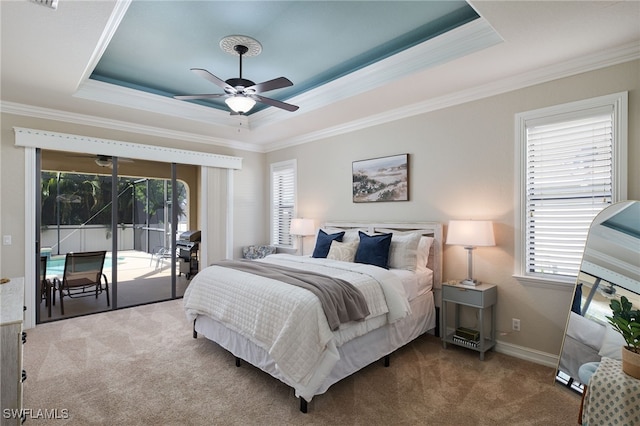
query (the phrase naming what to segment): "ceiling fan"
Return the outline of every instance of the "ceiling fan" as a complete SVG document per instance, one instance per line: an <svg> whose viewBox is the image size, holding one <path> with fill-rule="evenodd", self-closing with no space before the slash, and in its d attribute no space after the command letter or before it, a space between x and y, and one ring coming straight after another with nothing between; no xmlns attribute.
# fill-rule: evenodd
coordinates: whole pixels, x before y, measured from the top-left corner
<svg viewBox="0 0 640 426"><path fill-rule="evenodd" d="M70 155L74 157L90 158L94 159L95 164L101 167L105 167L112 168L113 166L113 158L112 156L97 154L98 155L88 154L82 154L80 155ZM135 161L131 159L123 157L118 157L118 163L132 163Z"/></svg>
<svg viewBox="0 0 640 426"><path fill-rule="evenodd" d="M232 111L232 115L244 114L250 111L257 101L262 103L292 112L296 111L300 107L288 103L265 97L259 94L269 91L294 85L289 79L282 77L256 84L252 81L242 77L242 56L255 56L261 52L261 44L248 36L229 36L222 39L220 43L221 48L228 53L237 54L239 58L239 77L224 81L205 69L195 68L190 69L196 74L222 88L225 93L217 94L179 95L174 96L175 99L186 100L223 98Z"/></svg>
<svg viewBox="0 0 640 426"><path fill-rule="evenodd" d="M97 165L101 167L107 167L112 168L113 166L113 158L112 156L102 155L96 155L94 160ZM118 163L132 163L135 161L133 159L117 156Z"/></svg>
<svg viewBox="0 0 640 426"><path fill-rule="evenodd" d="M101 155L97 155L94 161L98 166L103 167L113 167L112 158L111 156Z"/></svg>

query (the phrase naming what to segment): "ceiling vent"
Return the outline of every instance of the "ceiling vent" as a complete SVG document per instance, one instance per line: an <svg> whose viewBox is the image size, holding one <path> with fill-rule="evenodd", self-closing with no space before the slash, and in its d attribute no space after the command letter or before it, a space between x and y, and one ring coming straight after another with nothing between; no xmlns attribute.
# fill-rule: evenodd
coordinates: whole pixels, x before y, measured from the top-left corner
<svg viewBox="0 0 640 426"><path fill-rule="evenodd" d="M59 0L32 0L33 2L41 5L46 6L52 9L57 9L58 1Z"/></svg>

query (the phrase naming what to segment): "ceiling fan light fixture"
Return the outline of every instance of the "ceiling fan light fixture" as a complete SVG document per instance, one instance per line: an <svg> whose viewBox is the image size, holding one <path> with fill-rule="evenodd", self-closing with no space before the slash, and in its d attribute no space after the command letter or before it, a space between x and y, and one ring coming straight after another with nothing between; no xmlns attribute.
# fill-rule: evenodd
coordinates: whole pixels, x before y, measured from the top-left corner
<svg viewBox="0 0 640 426"><path fill-rule="evenodd" d="M99 157L95 159L95 162L98 166L103 167L111 167L112 165L112 161L110 157L100 156Z"/></svg>
<svg viewBox="0 0 640 426"><path fill-rule="evenodd" d="M235 95L225 99L225 103L235 112L240 114L242 113L246 113L252 109L256 102L254 99L241 95Z"/></svg>

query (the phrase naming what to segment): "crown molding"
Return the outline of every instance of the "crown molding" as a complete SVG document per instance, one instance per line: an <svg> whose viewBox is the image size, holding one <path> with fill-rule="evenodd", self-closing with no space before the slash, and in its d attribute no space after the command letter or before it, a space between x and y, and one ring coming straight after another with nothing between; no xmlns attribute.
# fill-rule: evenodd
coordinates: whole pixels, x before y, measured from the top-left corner
<svg viewBox="0 0 640 426"><path fill-rule="evenodd" d="M306 113L371 90L419 71L423 71L503 42L501 38L483 17L473 21L377 62L337 79L324 84L320 87L286 100L300 106L298 113ZM251 128L256 129L269 125L283 117L279 110L271 107L250 116Z"/></svg>
<svg viewBox="0 0 640 426"><path fill-rule="evenodd" d="M42 119L58 121L81 125L104 128L165 138L187 141L202 144L211 145L243 150L251 152L263 152L263 148L257 145L231 139L219 138L192 133L176 131L159 127L147 126L123 121L107 119L99 117L56 110L3 101L0 104L0 112L5 113Z"/></svg>
<svg viewBox="0 0 640 426"><path fill-rule="evenodd" d="M157 127L139 125L134 123L32 106L4 101L0 103L0 111L12 114L106 128L161 137L263 153L277 150L355 131L381 124L465 103L574 75L640 59L640 44L633 42L614 49L608 49L592 55L585 56L548 67L532 71L469 89L456 92L371 116L300 136L263 145L191 133L174 131ZM210 108L200 107L208 112ZM154 98L163 98L154 94Z"/></svg>
<svg viewBox="0 0 640 426"><path fill-rule="evenodd" d="M239 121L247 128L251 125L247 116L237 115L231 116L229 112L184 101L165 96L150 93L96 80L89 79L71 96L83 99L134 109L205 123L209 125L236 127Z"/></svg>
<svg viewBox="0 0 640 426"><path fill-rule="evenodd" d="M98 42L83 72L79 85L87 81L100 60L126 13L132 1L133 0L120 0L117 1Z"/></svg>
<svg viewBox="0 0 640 426"><path fill-rule="evenodd" d="M377 125L458 105L563 78L635 60L640 59L640 46L636 41L616 48L604 50L595 54L583 56L544 68L505 78L483 85L449 94L374 115L297 137L268 144L264 148L265 153L351 132Z"/></svg>

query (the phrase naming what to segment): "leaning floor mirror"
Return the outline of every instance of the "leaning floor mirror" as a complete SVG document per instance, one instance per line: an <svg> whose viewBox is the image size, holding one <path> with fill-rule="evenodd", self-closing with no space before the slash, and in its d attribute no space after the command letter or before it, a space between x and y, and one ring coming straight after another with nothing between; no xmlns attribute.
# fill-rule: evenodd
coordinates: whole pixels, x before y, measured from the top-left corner
<svg viewBox="0 0 640 426"><path fill-rule="evenodd" d="M591 225L587 239L563 342L556 377L556 381L580 393L585 390L579 373L581 365L600 361L602 357L621 359L621 347L625 344L621 335L610 326L606 317L611 315L610 303L612 299L626 296L636 309L640 307L640 201L626 201L611 205L598 214Z"/></svg>

